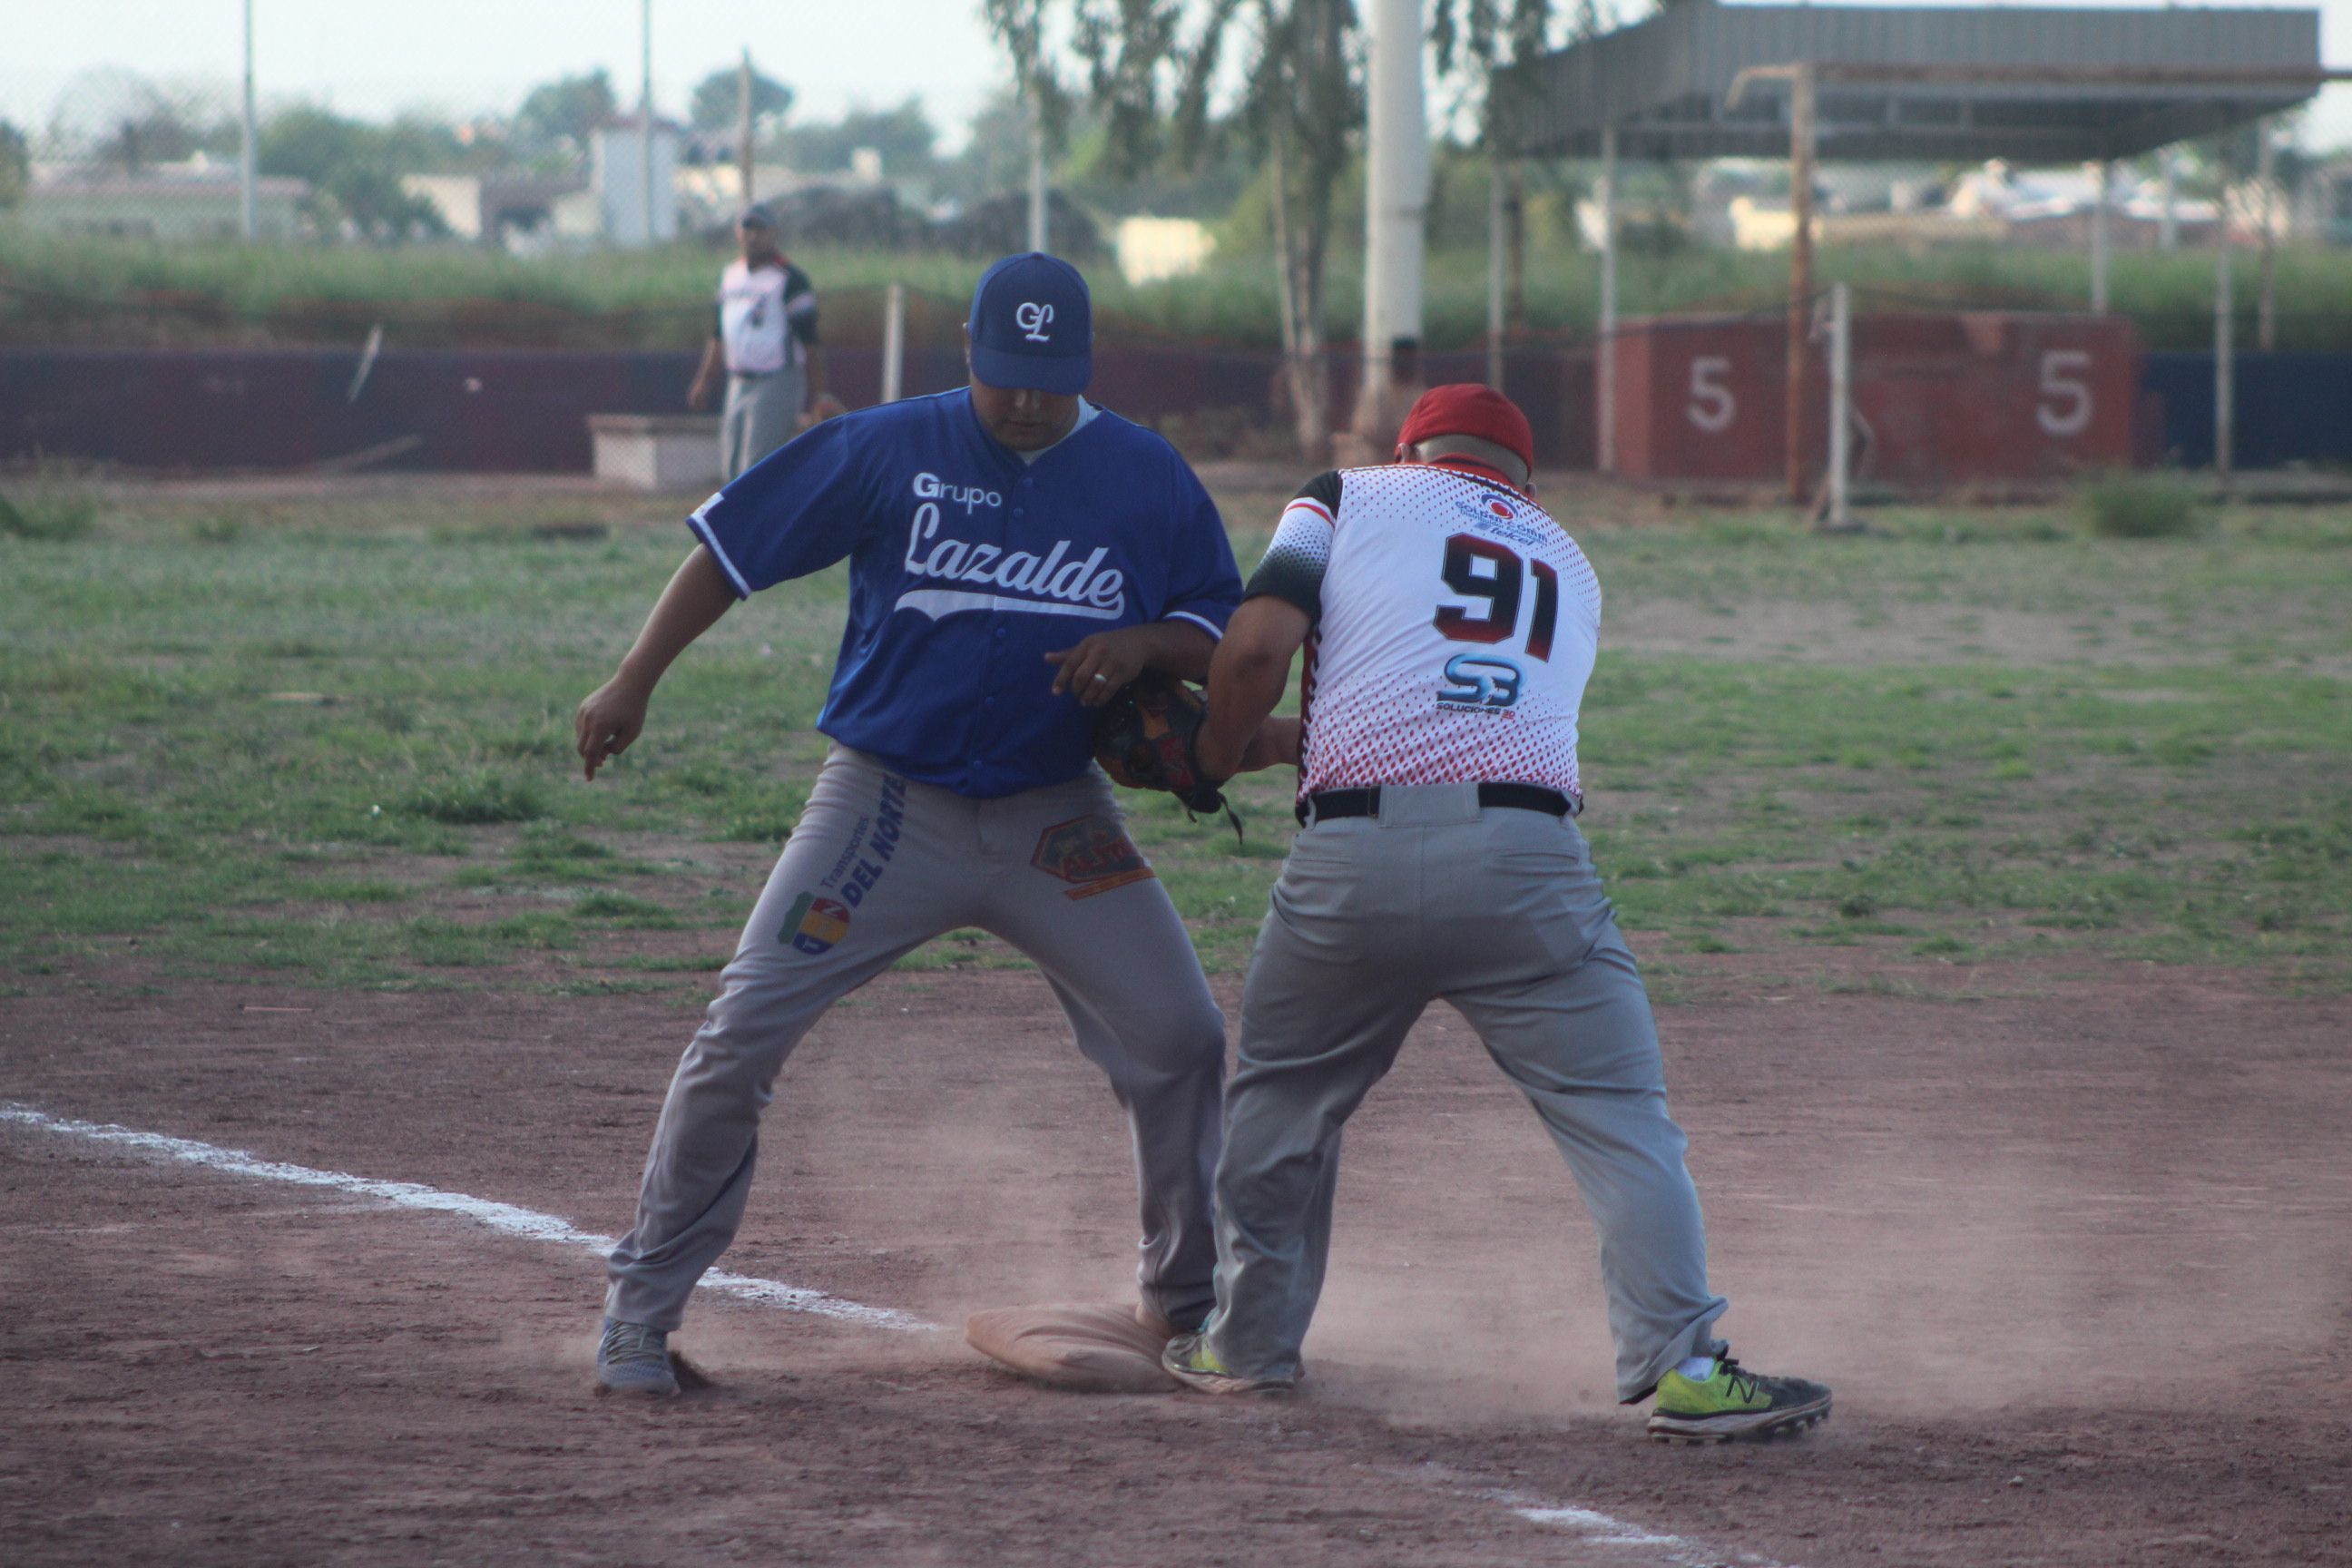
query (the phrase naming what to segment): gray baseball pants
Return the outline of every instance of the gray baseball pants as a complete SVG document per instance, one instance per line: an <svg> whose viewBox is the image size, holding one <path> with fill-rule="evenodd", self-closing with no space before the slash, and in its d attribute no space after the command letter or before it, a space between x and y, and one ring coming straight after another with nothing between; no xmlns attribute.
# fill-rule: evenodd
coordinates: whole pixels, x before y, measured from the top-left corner
<svg viewBox="0 0 2352 1568"><path fill-rule="evenodd" d="M1475 785L1383 786L1380 816L1314 824L1297 837L1256 944L1244 992L1237 1070L1228 1095L1224 1152L1216 1173L1219 1213L1218 1308L1207 1329L1211 1347L1228 1370L1249 1376L1296 1376L1327 1262L1343 1123L1392 1064L1405 1035L1431 1000L1450 1001L1475 1028L1496 1063L1525 1093L1566 1160L1598 1227L1621 1399L1638 1399L1683 1358L1721 1352L1710 1327L1728 1303L1708 1290L1701 1207L1685 1163L1685 1138L1668 1114L1655 1024L1633 958L1621 939L1585 843L1573 823L1538 812L1477 805Z"/></svg>
<svg viewBox="0 0 2352 1568"><path fill-rule="evenodd" d="M720 452L723 480L731 481L797 435L806 399L806 369L797 364L762 374L731 374L729 377L720 426Z"/></svg>
<svg viewBox="0 0 2352 1568"><path fill-rule="evenodd" d="M1178 914L1126 832L1109 785L1099 773L995 800L975 800L903 778L866 754L835 745L721 979L722 987L672 1079L646 1165L635 1226L611 1255L608 1317L674 1330L697 1281L731 1243L740 1225L758 1153L758 1123L788 1054L831 1004L928 940L971 926L998 934L1035 962L1070 1017L1080 1050L1104 1070L1129 1123L1141 1191L1142 1301L1179 1328L1197 1327L1213 1305L1215 1251L1211 1186L1217 1152L1225 1027Z"/></svg>

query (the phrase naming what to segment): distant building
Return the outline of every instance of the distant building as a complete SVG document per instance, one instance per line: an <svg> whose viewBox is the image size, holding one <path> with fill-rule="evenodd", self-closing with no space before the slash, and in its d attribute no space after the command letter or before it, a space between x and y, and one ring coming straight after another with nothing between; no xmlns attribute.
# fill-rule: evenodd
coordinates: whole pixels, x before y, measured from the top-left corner
<svg viewBox="0 0 2352 1568"><path fill-rule="evenodd" d="M631 248L671 242L678 237L677 174L680 163L680 131L677 125L656 120L649 142L639 125L625 120L596 130L592 136L592 184L597 198L603 238L609 245ZM648 151L653 161L648 181L646 161Z"/></svg>
<svg viewBox="0 0 2352 1568"><path fill-rule="evenodd" d="M402 177L403 191L431 204L453 236L509 248L524 248L554 238L593 239L602 233L601 218L595 202L580 200L591 191L584 180L493 174L412 174Z"/></svg>
<svg viewBox="0 0 2352 1568"><path fill-rule="evenodd" d="M183 163L151 164L131 171L117 165L35 163L24 200L0 219L41 232L187 242L236 238L242 233L242 197L237 167L199 156ZM310 194L308 182L295 177L262 176L256 183L256 227L260 238L292 240L306 232L302 206Z"/></svg>
<svg viewBox="0 0 2352 1568"><path fill-rule="evenodd" d="M1118 222L1114 231L1114 246L1120 272L1127 282L1135 285L1198 272L1213 250L1213 238L1204 224L1193 219L1131 216Z"/></svg>
<svg viewBox="0 0 2352 1568"><path fill-rule="evenodd" d="M2337 246L2352 246L2352 157L2340 156L2321 161L2311 167L2296 193L2291 229L2297 238Z"/></svg>
<svg viewBox="0 0 2352 1568"><path fill-rule="evenodd" d="M1827 244L1893 244L1915 247L1940 244L1999 244L2077 250L2089 246L2097 192L2095 174L2075 169L2019 171L1996 159L1956 179L1941 205L1920 205L1918 187L1900 179L1886 182L1882 210L1874 210L1858 193L1841 201L1827 188L1816 201L1815 234ZM2167 208L2159 180L2113 184L2108 191L2107 236L2116 248L2155 248L2163 242ZM1727 204L1734 243L1742 249L1784 249L1794 234L1794 223L1786 195L1743 195ZM2183 247L2210 244L2221 221L2220 206L2212 201L2176 195L2170 209L2175 243Z"/></svg>

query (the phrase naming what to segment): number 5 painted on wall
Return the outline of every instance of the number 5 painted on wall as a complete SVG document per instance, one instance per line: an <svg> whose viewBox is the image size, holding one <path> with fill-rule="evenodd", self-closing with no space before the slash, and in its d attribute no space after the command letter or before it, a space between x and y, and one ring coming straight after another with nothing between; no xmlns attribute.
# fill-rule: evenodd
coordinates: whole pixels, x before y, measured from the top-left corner
<svg viewBox="0 0 2352 1568"><path fill-rule="evenodd" d="M1712 435L1720 435L1729 428L1737 416L1738 406L1735 397L1720 379L1729 373L1732 362L1728 356L1697 356L1691 362L1689 403L1686 408L1687 418L1698 430Z"/></svg>
<svg viewBox="0 0 2352 1568"><path fill-rule="evenodd" d="M2066 438L2080 434L2088 426L2094 414L2094 399L2089 386L2083 378L2092 368L2092 354L2083 350L2050 350L2042 353L2039 385L2042 397L2036 407L2037 423L2045 434Z"/></svg>

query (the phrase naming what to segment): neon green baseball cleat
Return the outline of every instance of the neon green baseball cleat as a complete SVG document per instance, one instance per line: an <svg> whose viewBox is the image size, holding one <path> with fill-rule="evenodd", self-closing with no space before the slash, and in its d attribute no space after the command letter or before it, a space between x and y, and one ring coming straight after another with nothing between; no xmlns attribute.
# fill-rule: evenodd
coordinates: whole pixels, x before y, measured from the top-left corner
<svg viewBox="0 0 2352 1568"><path fill-rule="evenodd" d="M1702 1383L1670 1369L1656 1387L1656 1401L1646 1425L1652 1440L1672 1443L1719 1443L1741 1437L1767 1438L1784 1433L1793 1435L1829 1417L1832 1394L1827 1386L1803 1379L1765 1376L1748 1372L1727 1356L1718 1359L1713 1374Z"/></svg>
<svg viewBox="0 0 2352 1568"><path fill-rule="evenodd" d="M1161 1363L1164 1370L1190 1387L1207 1393L1224 1394L1283 1394L1292 1391L1295 1383L1289 1378L1254 1377L1232 1373L1220 1363L1202 1333L1181 1333L1171 1339L1163 1351Z"/></svg>

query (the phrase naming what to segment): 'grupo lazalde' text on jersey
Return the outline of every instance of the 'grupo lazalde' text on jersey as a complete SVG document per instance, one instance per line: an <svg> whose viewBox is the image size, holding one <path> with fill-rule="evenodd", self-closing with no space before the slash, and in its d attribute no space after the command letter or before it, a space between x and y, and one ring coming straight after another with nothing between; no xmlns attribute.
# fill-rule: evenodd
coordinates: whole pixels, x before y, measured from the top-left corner
<svg viewBox="0 0 2352 1568"><path fill-rule="evenodd" d="M1384 784L1522 782L1580 795L1576 757L1578 708L1594 664L1601 603L1599 584L1579 547L1539 506L1509 487L1441 465L1399 464L1320 475L1289 504L1247 592L1283 597L1315 618L1301 689L1306 728L1300 793Z"/></svg>
<svg viewBox="0 0 2352 1568"><path fill-rule="evenodd" d="M819 731L919 781L986 799L1071 780L1087 768L1093 710L1050 690L1055 668L1043 658L1095 632L1174 618L1219 637L1241 595L1238 574L1217 509L1182 459L1161 437L1105 410L1029 463L990 437L962 390L858 411L817 425L714 495L688 521L740 596L850 560L850 612Z"/></svg>

